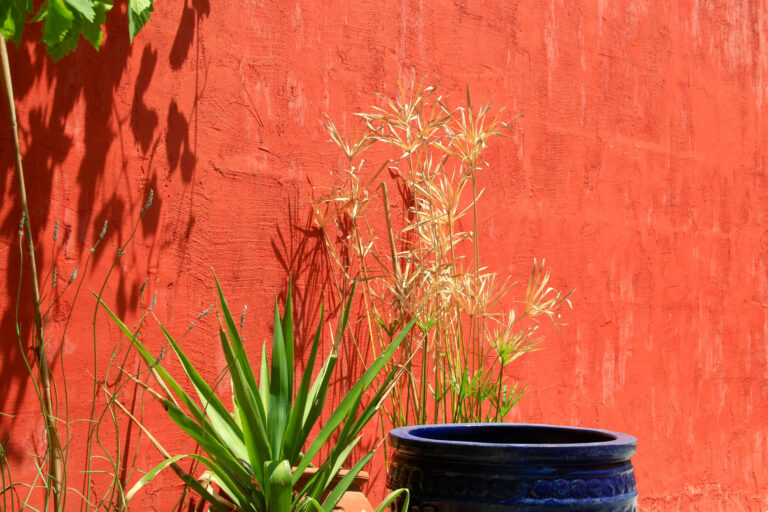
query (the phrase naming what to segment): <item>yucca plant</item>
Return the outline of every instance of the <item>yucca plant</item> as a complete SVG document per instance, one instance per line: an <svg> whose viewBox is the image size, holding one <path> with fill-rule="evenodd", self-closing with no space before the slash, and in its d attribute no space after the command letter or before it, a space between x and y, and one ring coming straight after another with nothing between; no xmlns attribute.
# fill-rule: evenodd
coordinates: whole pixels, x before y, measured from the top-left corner
<svg viewBox="0 0 768 512"><path fill-rule="evenodd" d="M413 324L408 324L353 385L313 439L310 435L322 412L334 368L337 362L339 345L348 321L354 288L345 303L334 336L332 349L313 383L312 376L319 350L323 317L322 307L318 327L312 343L306 367L294 395L294 337L290 283L282 318L276 299L271 364L267 360L266 346L262 346L261 363L258 381L246 354L243 342L219 283L216 279L219 302L219 338L226 358L232 391L232 413L228 410L216 389L204 380L176 341L160 323L162 333L176 355L199 400L195 401L121 320L101 301L104 308L144 359L163 390L163 394L153 392L174 422L200 445L203 453L171 456L147 473L127 494L129 500L164 468L172 466L183 479L217 510L239 510L251 512L317 511L330 512L374 453L369 452L350 468L335 485L334 480L361 439L361 430L375 414L401 371L392 367L384 376L379 376ZM174 464L182 458L194 459L208 469L211 481L221 488L222 494L186 475ZM302 488L297 485L302 472L309 467L324 446L328 453L319 462L315 473ZM380 381L366 405L362 406L364 397L378 376ZM386 506L395 498L392 494L379 508Z"/></svg>

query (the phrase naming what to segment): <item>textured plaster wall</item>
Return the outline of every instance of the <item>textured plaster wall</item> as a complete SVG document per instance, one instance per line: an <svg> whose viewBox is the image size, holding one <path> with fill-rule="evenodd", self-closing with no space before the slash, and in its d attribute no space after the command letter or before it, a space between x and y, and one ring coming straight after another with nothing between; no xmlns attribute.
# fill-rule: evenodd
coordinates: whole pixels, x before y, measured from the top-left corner
<svg viewBox="0 0 768 512"><path fill-rule="evenodd" d="M106 45L99 54L86 47L54 66L29 39L11 53L32 211L43 269L49 265L53 224L60 218L63 235L55 259L65 275L84 261L105 219L111 226L91 265L62 347L59 341L73 293L66 294L52 316L50 353L58 376L65 366L71 401L70 418L87 418L90 405L93 298L119 245L126 240L150 187L156 201L114 272L104 298L122 314L135 320L141 282L149 277L143 304L157 291L156 314L177 334L214 300L210 267L215 267L232 304L248 304L247 337L255 354L269 334L271 300L283 291L288 270L296 275L303 332L310 331L326 279L318 236L307 220L312 186L327 185L339 155L317 121L328 112L344 129L350 114L374 102L371 92L395 93L397 79L441 80L441 89L460 101L468 83L476 100L489 99L513 113L525 112L516 137L495 141L488 154L493 169L483 176L482 248L489 267L523 279L534 256L551 262L554 285L576 290L563 332L550 331L542 350L519 361L512 373L531 389L511 420L599 427L633 433L640 441L635 463L642 511L765 511L768 507L768 184L766 173L768 105L768 7L757 1L629 1L280 2L187 0L158 2L152 20L130 48L121 15L110 17ZM43 447L43 427L16 348L13 320L19 261L16 232L19 219L8 127L0 126L0 337L0 412L0 438L11 436L10 457L19 477L34 475L34 465L26 453ZM185 347L212 379L224 363L215 347L216 323L208 316L185 339ZM169 510L182 486L170 473L137 498L135 510ZM171 452L182 453L192 448L150 404L145 417ZM118 334L101 317L98 322L100 378ZM161 458L144 440L131 467L147 470ZM73 425L73 446L82 446L85 426ZM147 343L160 351L156 329L147 328ZM73 467L82 465L83 448L73 448ZM83 477L75 470L69 483L78 488ZM371 472L382 481L381 456Z"/></svg>

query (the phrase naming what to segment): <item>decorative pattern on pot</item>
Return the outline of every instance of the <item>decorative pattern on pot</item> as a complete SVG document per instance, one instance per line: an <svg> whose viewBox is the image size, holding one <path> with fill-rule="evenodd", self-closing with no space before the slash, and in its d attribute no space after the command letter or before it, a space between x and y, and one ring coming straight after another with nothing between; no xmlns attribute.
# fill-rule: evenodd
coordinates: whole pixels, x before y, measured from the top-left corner
<svg viewBox="0 0 768 512"><path fill-rule="evenodd" d="M406 487L411 491L411 512L458 512L483 511L494 512L531 511L636 512L637 490L630 458L637 448L634 437L608 431L539 425L493 424L455 424L407 427L393 430L388 437L394 449L387 486L392 489Z"/></svg>

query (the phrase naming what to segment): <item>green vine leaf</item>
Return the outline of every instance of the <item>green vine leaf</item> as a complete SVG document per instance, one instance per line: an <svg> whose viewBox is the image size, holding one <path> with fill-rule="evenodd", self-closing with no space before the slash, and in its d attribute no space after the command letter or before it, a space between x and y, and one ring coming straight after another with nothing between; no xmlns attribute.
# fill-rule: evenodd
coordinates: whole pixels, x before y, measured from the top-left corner
<svg viewBox="0 0 768 512"><path fill-rule="evenodd" d="M51 56L54 61L58 61L69 53L75 51L79 40L79 37L83 22L82 17L76 17L72 22L69 29L64 35L63 39L58 42L46 43L46 47L50 56Z"/></svg>
<svg viewBox="0 0 768 512"><path fill-rule="evenodd" d="M56 61L76 50L81 36L97 50L101 47L104 39L103 27L106 21L106 14L113 6L113 0L47 0L41 3L36 13L29 20L29 15L34 12L33 0L0 0L0 33L4 38L13 40L16 44L20 43L23 30L27 23L43 23L41 40L45 45L50 56ZM148 21L153 10L154 0L130 0L127 12L130 38L132 43L134 37Z"/></svg>
<svg viewBox="0 0 768 512"><path fill-rule="evenodd" d="M135 13L140 14L152 8L153 0L130 0L129 6Z"/></svg>
<svg viewBox="0 0 768 512"><path fill-rule="evenodd" d="M89 22L93 22L95 17L95 12L94 7L90 0L66 0L66 3L71 7L76 10L86 18Z"/></svg>
<svg viewBox="0 0 768 512"><path fill-rule="evenodd" d="M86 22L82 30L82 35L95 49L99 50L103 40L103 34L102 27L106 21L106 12L112 8L112 4L111 1L107 2L98 1L93 4L95 15L92 22Z"/></svg>
<svg viewBox="0 0 768 512"><path fill-rule="evenodd" d="M46 45L50 53L51 48L64 41L72 26L75 16L67 7L63 0L48 0L48 5L46 18L43 22L43 35L42 40Z"/></svg>
<svg viewBox="0 0 768 512"><path fill-rule="evenodd" d="M43 3L45 4L42 4L37 13L33 16L31 20L28 20L29 23L38 23L44 20L47 15L47 3Z"/></svg>
<svg viewBox="0 0 768 512"><path fill-rule="evenodd" d="M12 40L18 44L26 21L27 14L33 12L32 0L7 0L0 3L0 33L4 37Z"/></svg>
<svg viewBox="0 0 768 512"><path fill-rule="evenodd" d="M130 38L132 43L134 37L149 20L150 16L153 11L153 6L154 0L129 0L128 17Z"/></svg>

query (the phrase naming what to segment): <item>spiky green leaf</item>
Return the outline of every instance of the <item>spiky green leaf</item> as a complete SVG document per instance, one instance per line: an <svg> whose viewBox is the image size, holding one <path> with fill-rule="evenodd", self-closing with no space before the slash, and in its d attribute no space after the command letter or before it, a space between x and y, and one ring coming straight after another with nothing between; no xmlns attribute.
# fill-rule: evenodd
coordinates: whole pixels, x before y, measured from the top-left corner
<svg viewBox="0 0 768 512"><path fill-rule="evenodd" d="M406 326L393 340L390 344L369 367L353 386L323 426L315 439L305 453L304 457L297 468L297 475L308 466L312 459L329 439L338 426L348 417L352 409L359 401L359 394L368 388L381 370L391 358L417 320L413 318ZM294 474L295 481L299 478Z"/></svg>
<svg viewBox="0 0 768 512"><path fill-rule="evenodd" d="M323 503L323 508L324 512L332 512L344 493L345 493L364 466L373 456L374 452L372 450L348 471L348 472L339 482L334 488Z"/></svg>
<svg viewBox="0 0 768 512"><path fill-rule="evenodd" d="M220 338L232 379L233 390L238 404L238 410L240 414L240 421L243 431L245 444L251 469L257 481L263 486L265 482L265 477L263 473L263 466L264 462L271 459L271 451L265 425L260 415L257 411L256 398L253 394L253 390L249 387L237 361L224 331L220 329Z"/></svg>
<svg viewBox="0 0 768 512"><path fill-rule="evenodd" d="M286 296L286 302L282 320L282 329L284 341L288 372L287 376L288 386L288 392L289 396L293 397L294 375L294 368L295 364L294 355L293 309L292 302L292 279L289 279L288 288Z"/></svg>
<svg viewBox="0 0 768 512"><path fill-rule="evenodd" d="M290 411L292 397L289 390L288 381L288 364L281 319L278 304L276 298L274 313L273 345L270 381L270 391L268 421L269 440L273 451L273 456L282 458L284 435Z"/></svg>
<svg viewBox="0 0 768 512"><path fill-rule="evenodd" d="M128 504L135 494L142 488L154 479L160 472L168 467L172 466L178 461L185 458L189 458L197 460L207 466L215 465L208 459L196 454L185 454L172 457L163 461L148 472L127 492L125 499ZM192 477L185 473L178 475L191 487L208 501L218 512L228 512L229 509L218 503L216 499L202 486Z"/></svg>
<svg viewBox="0 0 768 512"><path fill-rule="evenodd" d="M324 309L321 305L320 318L307 361L307 364L299 386L286 429L284 444L284 452L287 459L294 465L298 463L298 459L299 453L305 442L309 429L304 428L305 413L311 380L314 369L316 357L323 325Z"/></svg>
<svg viewBox="0 0 768 512"><path fill-rule="evenodd" d="M192 384L217 435L221 437L224 445L230 449L237 458L243 458L247 457L245 446L242 440L243 436L242 430L238 426L223 404L218 398L213 390L198 373L186 355L165 328L161 325L162 332L177 356L188 378Z"/></svg>
<svg viewBox="0 0 768 512"><path fill-rule="evenodd" d="M268 468L269 475L268 494L269 512L291 512L292 491L291 467L287 460L281 460L270 464Z"/></svg>
<svg viewBox="0 0 768 512"><path fill-rule="evenodd" d="M99 303L136 349L145 362L159 377L163 384L173 392L189 411L195 420L204 425L211 427L206 422L205 416L203 412L195 402L169 373L165 369L129 328L122 322L98 296L94 293Z"/></svg>

